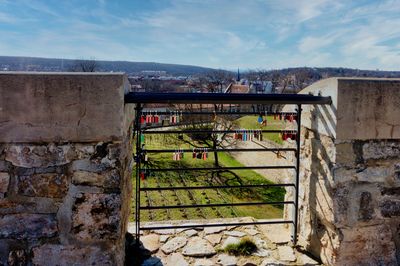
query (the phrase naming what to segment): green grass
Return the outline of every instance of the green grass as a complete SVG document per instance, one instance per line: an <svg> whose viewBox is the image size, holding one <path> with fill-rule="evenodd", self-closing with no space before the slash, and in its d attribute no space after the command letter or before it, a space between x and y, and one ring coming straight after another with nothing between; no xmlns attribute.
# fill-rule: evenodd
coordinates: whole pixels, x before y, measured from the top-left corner
<svg viewBox="0 0 400 266"><path fill-rule="evenodd" d="M281 129L285 128L285 125L283 121L277 120L279 119L275 120L273 116L267 116L267 126L263 126L258 123L257 120L258 116L244 116L236 120L238 127L248 129L261 129L270 130ZM280 133L263 133L263 138L265 138L275 142L279 144L282 144L283 142L279 134Z"/></svg>
<svg viewBox="0 0 400 266"><path fill-rule="evenodd" d="M270 188L224 189L191 190L191 194L188 190L168 191L153 191L141 194L141 205L184 205L241 202L270 201L280 201L284 199L285 189L274 187ZM162 172L148 172L146 180L142 183L142 187L192 186L219 185L224 184L228 185L251 184L265 184L272 183L253 170L245 170L219 171L208 171ZM251 216L257 218L282 218L282 206L260 205L258 206L203 208L199 209L195 208L160 210L141 210L141 221L151 220L155 221L160 220L203 219ZM173 161L171 153L161 153L157 154L149 154L148 168L173 168L214 167L214 154L210 153L207 161L193 159L191 153L186 153L182 161ZM184 134L182 141L173 135L145 135L146 149L174 149L178 148L191 149L190 138ZM244 166L227 153L221 153L217 155L221 166Z"/></svg>
<svg viewBox="0 0 400 266"><path fill-rule="evenodd" d="M245 237L246 238L242 238L239 243L235 244L230 244L226 246L223 250L223 251L232 255L239 256L248 256L250 255L257 250L257 247L255 243L249 238Z"/></svg>

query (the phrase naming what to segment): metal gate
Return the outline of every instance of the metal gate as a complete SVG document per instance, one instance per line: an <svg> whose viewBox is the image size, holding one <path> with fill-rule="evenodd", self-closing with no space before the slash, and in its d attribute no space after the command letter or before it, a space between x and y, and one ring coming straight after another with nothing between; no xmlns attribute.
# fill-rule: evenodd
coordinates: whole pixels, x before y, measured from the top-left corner
<svg viewBox="0 0 400 266"><path fill-rule="evenodd" d="M134 155L136 163L135 188L135 205L136 243L139 243L140 230L148 230L224 226L233 226L267 224L292 224L292 241L296 245L298 228L300 151L301 106L305 104L331 104L331 97L291 94L232 94L210 93L197 94L185 93L172 93L168 94L158 93L129 93L125 98L125 103L136 103L136 114L134 128L136 143ZM142 167L148 155L160 153L172 153L177 154L194 153L195 149L146 149L142 142L143 136L148 135L189 134L241 134L239 129L200 129L174 128L180 125L179 117L183 115L187 116L194 115L216 116L233 115L239 116L248 115L262 115L265 114L293 119L295 123L295 130L279 129L258 129L256 134L269 133L278 133L284 136L289 135L295 142L294 147L286 148L267 147L257 148L240 148L226 149L218 147L207 148L207 152L215 153L224 152L289 152L294 153L295 159L294 165L270 165L215 167L194 167L190 168L168 167L150 169ZM293 219L287 220L282 219L235 223L192 224L165 226L142 226L140 214L142 210L164 210L196 208L199 212L203 208L213 208L239 206L258 206L261 205L293 205ZM168 172L208 171L225 170L243 170L245 169L290 169L294 170L293 182L276 184L261 184L219 185L196 186L184 184L183 186L173 186L173 184L166 186L147 187L143 186L143 175L149 171L153 173ZM273 187L292 188L294 191L292 200L272 201L210 203L204 204L200 203L167 205L163 204L155 205L150 202L141 205L142 195L152 191L172 191L185 190L190 194L193 190L221 189L270 188ZM213 110L180 111L161 111L150 113L150 117L165 116L174 117L171 130L161 130L143 126L145 124L159 124L159 121L143 121L149 117L149 112L143 113L143 105L152 103L171 104L210 104L214 106ZM265 110L260 114L260 110L255 111L253 107L251 111L243 109L243 105L256 105L260 106L283 105L294 104L296 108L294 113Z"/></svg>

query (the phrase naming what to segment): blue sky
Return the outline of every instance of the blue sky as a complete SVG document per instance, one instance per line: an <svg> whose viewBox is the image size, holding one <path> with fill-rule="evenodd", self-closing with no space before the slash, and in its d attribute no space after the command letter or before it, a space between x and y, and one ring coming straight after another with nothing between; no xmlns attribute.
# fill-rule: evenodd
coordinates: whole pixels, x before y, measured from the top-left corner
<svg viewBox="0 0 400 266"><path fill-rule="evenodd" d="M11 55L68 58L74 59L85 58L93 58L101 60L145 61L186 64L232 69L237 68L261 68L265 69L301 66L338 66L366 69L400 70L400 0L208 0L120 0L70 0L66 1L0 0L0 55Z"/></svg>

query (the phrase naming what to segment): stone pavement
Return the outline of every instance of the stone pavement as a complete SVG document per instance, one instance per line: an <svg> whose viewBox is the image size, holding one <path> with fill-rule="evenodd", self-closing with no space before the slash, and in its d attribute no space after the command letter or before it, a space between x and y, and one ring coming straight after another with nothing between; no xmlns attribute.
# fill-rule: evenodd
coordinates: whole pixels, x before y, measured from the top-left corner
<svg viewBox="0 0 400 266"><path fill-rule="evenodd" d="M269 265L321 265L316 261L291 247L289 229L282 225L259 225L210 227L189 229L172 229L144 231L140 239L145 248L151 253L151 256L143 262L142 266L185 266L189 265L200 266L218 265L227 266L234 265L243 266L260 265L264 266ZM238 243L242 237L247 237L253 240L257 246L257 250L249 256L232 256L219 250L231 243ZM249 217L244 218L226 219L222 220L228 223L239 222L250 222L255 220ZM201 223L198 221L174 222L168 224L196 224ZM167 225L167 223L146 223L143 226ZM134 225L130 224L128 231L134 233ZM221 222L221 220L207 220L207 223L212 223Z"/></svg>

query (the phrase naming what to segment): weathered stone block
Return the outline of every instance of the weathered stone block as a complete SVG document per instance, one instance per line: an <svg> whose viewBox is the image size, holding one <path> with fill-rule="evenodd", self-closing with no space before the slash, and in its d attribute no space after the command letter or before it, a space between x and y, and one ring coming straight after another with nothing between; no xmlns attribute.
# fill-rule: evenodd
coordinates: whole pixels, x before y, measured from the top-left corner
<svg viewBox="0 0 400 266"><path fill-rule="evenodd" d="M39 145L11 145L7 147L5 159L10 162L15 166L23 167L27 168L38 167L46 167L63 165L68 163L76 157L76 154L70 145L63 145L57 146L53 144L47 146Z"/></svg>
<svg viewBox="0 0 400 266"><path fill-rule="evenodd" d="M372 196L370 192L365 191L361 193L360 200L359 212L358 219L362 221L368 221L372 219L373 217L374 212L374 208L372 204Z"/></svg>
<svg viewBox="0 0 400 266"><path fill-rule="evenodd" d="M371 159L383 159L393 157L400 157L400 142L398 141L371 141L369 142L364 144L362 148L363 152L363 155L366 160Z"/></svg>
<svg viewBox="0 0 400 266"><path fill-rule="evenodd" d="M37 174L26 176L18 176L17 180L18 193L21 195L33 197L38 197L61 198L66 195L68 188L68 178L65 174L51 173L45 174Z"/></svg>
<svg viewBox="0 0 400 266"><path fill-rule="evenodd" d="M57 212L58 208L57 204L53 199L47 198L31 198L32 200L17 201L13 201L13 200L9 198L0 199L0 215L20 213L31 213L52 214Z"/></svg>
<svg viewBox="0 0 400 266"><path fill-rule="evenodd" d="M347 143L340 143L336 145L336 163L343 165L352 165L356 163L356 155L354 152L353 147L353 143L349 142L345 142Z"/></svg>
<svg viewBox="0 0 400 266"><path fill-rule="evenodd" d="M4 172L0 172L0 193L6 193L8 190L10 178L9 174Z"/></svg>
<svg viewBox="0 0 400 266"><path fill-rule="evenodd" d="M389 226L382 224L382 225L345 229L341 230L342 239L339 251L337 253L337 258L336 265L396 265L396 248L393 242L391 241L392 237L392 233Z"/></svg>
<svg viewBox="0 0 400 266"><path fill-rule="evenodd" d="M92 246L78 246L66 245L68 246L58 245L47 244L40 246L38 246L32 249L32 265L54 265L65 266L74 265L78 266L93 265L116 265L112 255L107 252L105 252L98 247Z"/></svg>
<svg viewBox="0 0 400 266"><path fill-rule="evenodd" d="M121 225L121 196L118 194L85 193L84 193L80 193L74 197L75 199L72 210L72 226L71 231L78 240L104 240L117 239L120 237L118 233Z"/></svg>
<svg viewBox="0 0 400 266"><path fill-rule="evenodd" d="M335 216L335 223L340 224L346 224L348 219L347 214L348 214L349 204L349 199L350 189L346 186L341 185L336 189L335 190L333 197L333 209Z"/></svg>
<svg viewBox="0 0 400 266"><path fill-rule="evenodd" d="M16 214L14 215L7 215L0 218L0 238L23 239L36 239L46 237L54 237L57 233L57 224L56 220L55 215L35 214Z"/></svg>
<svg viewBox="0 0 400 266"><path fill-rule="evenodd" d="M84 144L74 144L74 147L77 154L77 158L80 159L89 158L94 155L95 150L95 146L94 145Z"/></svg>
<svg viewBox="0 0 400 266"><path fill-rule="evenodd" d="M81 160L77 160L72 163L72 171L84 171L89 172L100 173L109 169L112 166L107 162L102 162L94 161L87 159L83 159Z"/></svg>
<svg viewBox="0 0 400 266"><path fill-rule="evenodd" d="M10 167L10 163L2 159L0 159L0 172L8 172Z"/></svg>
<svg viewBox="0 0 400 266"><path fill-rule="evenodd" d="M387 217L400 216L400 200L396 199L387 199L383 201L382 201L379 206L381 211L382 216Z"/></svg>
<svg viewBox="0 0 400 266"><path fill-rule="evenodd" d="M8 239L0 239L0 265L27 265L28 259L27 260L27 255L25 251L27 247L27 243L25 241Z"/></svg>
<svg viewBox="0 0 400 266"><path fill-rule="evenodd" d="M27 265L28 261L28 254L26 254L25 250L21 249L19 250L12 250L8 255L8 259L7 261L8 265L12 266Z"/></svg>
<svg viewBox="0 0 400 266"><path fill-rule="evenodd" d="M396 195L400 196L400 187L381 187L381 195Z"/></svg>
<svg viewBox="0 0 400 266"><path fill-rule="evenodd" d="M129 80L121 73L32 73L4 73L0 74L0 100L3 109L0 113L0 121L6 121L0 124L0 142L17 142L21 143L38 142L42 143L54 141L61 142L90 142L119 140L123 139L128 131L126 126L134 117L132 108L124 108L124 93L130 90ZM21 95L30 101L21 101ZM129 116L124 116L124 111L129 112Z"/></svg>
<svg viewBox="0 0 400 266"><path fill-rule="evenodd" d="M394 176L397 181L400 181L400 162L399 164L395 164L394 169Z"/></svg>
<svg viewBox="0 0 400 266"><path fill-rule="evenodd" d="M392 170L385 167L368 167L368 168L358 171L357 172L354 176L354 177L356 181L373 183L378 182L384 183L392 174Z"/></svg>
<svg viewBox="0 0 400 266"><path fill-rule="evenodd" d="M109 188L115 188L119 187L121 178L118 170L114 169L109 171L101 173L99 173L80 171L74 172L72 178L72 182L77 185L85 185L102 187Z"/></svg>

